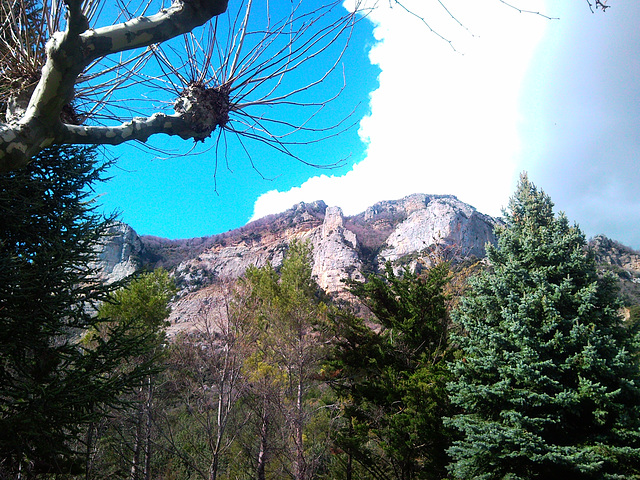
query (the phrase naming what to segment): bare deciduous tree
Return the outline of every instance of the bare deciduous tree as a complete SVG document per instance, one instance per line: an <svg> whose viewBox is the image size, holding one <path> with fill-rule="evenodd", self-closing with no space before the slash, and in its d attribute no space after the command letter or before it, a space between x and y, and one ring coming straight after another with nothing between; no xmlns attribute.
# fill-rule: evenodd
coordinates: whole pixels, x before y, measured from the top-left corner
<svg viewBox="0 0 640 480"><path fill-rule="evenodd" d="M0 123L0 173L26 165L42 148L54 144L116 145L128 141L146 142L150 136L162 133L202 142L215 132L261 141L300 161L291 146L310 142L295 135L312 132L320 139L330 137L345 129L345 116L329 125L315 125L311 120L341 92L328 93L310 100L305 96L337 69L357 19L378 5L379 0L350 0L350 12L342 8L342 0L277 2L245 0L142 0L117 0L111 4L102 0L0 0L0 105L6 108L4 123ZM433 33L454 46L415 11L408 8L402 0L388 1L420 20ZM586 0L592 11L608 9L607 0ZM305 67L305 79L299 84L291 83L291 72ZM497 0L518 11L549 17L520 7L513 1ZM456 23L461 24L443 0L435 0ZM306 114L290 119L289 107L304 108ZM263 107L276 105L282 117L275 117ZM323 68L313 70L313 62L326 55ZM226 135L216 145L225 149ZM144 88L146 101L138 97Z"/></svg>
<svg viewBox="0 0 640 480"><path fill-rule="evenodd" d="M176 439L175 429L166 412L158 422L158 426L165 441L167 449L188 465L204 480L217 480L225 455L241 431L246 421L238 411L238 404L247 393L247 383L243 370L244 363L251 349L256 333L249 316L250 309L245 306L247 300L231 282L219 284L220 294L209 298L201 304L194 331L180 336L173 341L170 378L171 388L180 393L181 402L189 413L190 422L189 433L183 432L179 443ZM204 448L198 446L199 442L204 442Z"/></svg>
<svg viewBox="0 0 640 480"><path fill-rule="evenodd" d="M325 94L323 99L302 100L300 95L321 84L337 67L349 40L357 14L347 12L337 0L324 4L299 0L282 5L278 2L243 0L228 4L228 0L172 0L168 6L166 0L118 0L111 5L101 0L1 0L0 8L0 103L6 107L5 122L0 125L0 173L23 166L44 147L54 144L117 144L134 140L144 142L152 135L162 133L201 142L217 130L264 142L292 157L290 136L305 130L329 137L342 129L341 122L317 128L308 121L340 92ZM290 73L330 52L333 62L326 69L307 75L303 85L289 82ZM280 120L265 113L264 106L307 107L306 119L294 121ZM116 19L113 25L96 26L106 18ZM147 99L133 99L126 96L140 96L143 89Z"/></svg>

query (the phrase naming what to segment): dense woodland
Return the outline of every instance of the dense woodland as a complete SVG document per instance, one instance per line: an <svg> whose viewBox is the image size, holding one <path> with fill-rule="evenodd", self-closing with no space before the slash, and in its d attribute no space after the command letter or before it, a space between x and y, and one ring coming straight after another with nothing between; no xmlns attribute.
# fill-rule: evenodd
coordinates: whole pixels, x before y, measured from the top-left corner
<svg viewBox="0 0 640 480"><path fill-rule="evenodd" d="M257 479L589 479L640 478L640 394L639 348L635 317L626 322L621 315L621 295L611 274L599 272L581 231L561 215L554 214L552 201L523 176L511 201L495 246L488 246L488 265L455 266L433 257L421 273L385 271L370 275L366 282L349 284L350 290L368 312L333 303L318 288L311 275L309 245L292 243L281 268L251 268L239 283L226 285L226 302L202 304L199 330L168 339L164 333L169 303L176 290L170 275L164 270L150 271L119 285L102 286L88 266L112 219L95 214L91 188L109 166L99 163L92 149L67 147L45 150L27 169L0 177L0 276L0 478Z"/></svg>

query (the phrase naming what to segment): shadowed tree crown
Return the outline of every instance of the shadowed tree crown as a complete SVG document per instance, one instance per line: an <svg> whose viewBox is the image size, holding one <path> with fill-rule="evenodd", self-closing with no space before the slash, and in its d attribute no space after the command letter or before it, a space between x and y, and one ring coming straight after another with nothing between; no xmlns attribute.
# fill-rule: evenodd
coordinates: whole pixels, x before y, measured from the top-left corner
<svg viewBox="0 0 640 480"><path fill-rule="evenodd" d="M83 469L84 455L80 444L88 425L100 419L114 406L123 407L122 395L135 388L148 373L152 362L131 362L149 352L149 335L130 323L105 321L96 317L95 311L116 287L104 285L95 268L100 244L112 222L95 213L92 185L103 177L106 166L96 162L94 148L67 147L45 149L24 169L0 176L0 478L35 478L39 475L80 473ZM105 335L88 346L81 342L82 335L89 331L103 331Z"/></svg>

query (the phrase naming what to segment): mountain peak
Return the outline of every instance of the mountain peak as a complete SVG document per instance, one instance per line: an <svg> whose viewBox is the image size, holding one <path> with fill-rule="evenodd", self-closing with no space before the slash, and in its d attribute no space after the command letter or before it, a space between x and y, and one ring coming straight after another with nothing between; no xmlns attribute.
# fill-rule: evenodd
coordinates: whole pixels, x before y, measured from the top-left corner
<svg viewBox="0 0 640 480"><path fill-rule="evenodd" d="M102 256L104 270L112 281L119 271L123 276L136 268L152 268L163 266L171 271L181 291L170 318L178 330L183 323L191 324L204 303L221 294L220 286L241 276L249 266L261 267L268 262L278 269L290 243L295 240L308 241L313 247L313 273L318 283L329 295L348 297L343 280L363 280L367 273L379 271L388 260L397 268L419 268L422 259L436 248L444 249L455 259L484 256L486 243L495 242L494 227L500 221L482 213L451 195L412 194L401 199L378 202L356 215L345 217L340 206L328 206L321 200L309 203L299 203L284 212L253 221L242 227L222 234L194 239L168 240L155 237L139 237L129 227L121 225L105 244ZM621 275L627 276L640 287L640 254L600 235L591 241L598 259L605 262Z"/></svg>

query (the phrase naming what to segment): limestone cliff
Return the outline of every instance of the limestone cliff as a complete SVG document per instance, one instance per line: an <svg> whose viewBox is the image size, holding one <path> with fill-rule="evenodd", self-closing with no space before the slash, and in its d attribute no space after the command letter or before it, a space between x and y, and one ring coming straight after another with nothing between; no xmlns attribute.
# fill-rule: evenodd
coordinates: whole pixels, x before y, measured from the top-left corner
<svg viewBox="0 0 640 480"><path fill-rule="evenodd" d="M134 273L141 268L142 264L141 258L144 247L140 238L131 227L123 223L118 222L111 226L108 231L99 248L98 259L96 266L98 270L98 274L106 283L110 283L121 280Z"/></svg>
<svg viewBox="0 0 640 480"><path fill-rule="evenodd" d="M435 196L416 194L397 201L380 202L359 215L345 218L339 206L328 207L322 201L296 205L286 212L253 222L239 229L217 236L184 240L168 240L151 237L139 238L131 228L123 224L116 224L100 255L103 275L108 280L123 278L142 266L149 268L163 266L173 272L184 294L195 291L219 281L238 278L250 265L260 267L270 262L275 268L279 267L290 242L296 239L310 242L313 247L313 272L320 286L329 293L339 293L344 290L343 279L363 279L365 271L375 271L387 260L397 262L408 256L416 256L435 243L455 245L461 255L483 256L485 243L493 240L494 220L451 196Z"/></svg>
<svg viewBox="0 0 640 480"><path fill-rule="evenodd" d="M495 220L478 212L472 207L451 196L412 195L396 202L380 202L356 218L346 220L340 207L327 207L322 201L310 205L300 204L267 222L261 221L245 226L241 235L231 235L201 250L177 264L174 271L179 284L185 291L192 292L217 281L239 278L250 265L260 267L270 262L275 268L279 267L290 242L294 240L309 241L313 247L313 273L319 285L329 294L343 294L345 279L363 280L365 271L377 270L388 260L404 266L402 260L409 257L413 260L434 244L454 247L458 257L483 256L485 243L494 241L493 230Z"/></svg>
<svg viewBox="0 0 640 480"><path fill-rule="evenodd" d="M344 286L343 279L364 281L363 270L363 264L358 255L356 235L344 227L344 218L340 207L329 207L326 211L323 225L310 232L307 236L313 246L313 266L312 273L315 277L320 287L328 293L344 293Z"/></svg>
<svg viewBox="0 0 640 480"><path fill-rule="evenodd" d="M402 205L407 218L398 225L386 240L386 245L379 254L379 264L388 261L396 261L408 255L421 252L434 245L445 246L457 250L456 255L463 257L472 256L480 257L484 256L486 243L496 241L493 232L496 221L492 218L478 212L472 207L451 196L430 196L418 194L404 198ZM370 217L375 219L375 214Z"/></svg>
<svg viewBox="0 0 640 480"><path fill-rule="evenodd" d="M445 250L450 258L483 257L486 243L496 241L492 229L501 221L483 214L453 196L414 194L399 200L379 202L357 215L346 218L338 206L329 207L323 202L301 203L280 214L269 216L227 233L210 237L182 240L169 240L152 237L140 237L127 225L115 224L100 254L100 267L106 282L126 277L140 267L151 268L164 265L173 274L180 289L170 319L176 329L195 324L207 308L216 305L219 310L227 297L229 285L244 273L249 266L263 266L269 261L277 270L292 240L309 241L313 248L312 272L321 288L332 296L347 297L344 279L363 280L368 272L377 271L389 260L397 267L416 267L419 259L435 249ZM628 303L640 303L640 254L600 235L591 242L599 262L620 277Z"/></svg>
<svg viewBox="0 0 640 480"><path fill-rule="evenodd" d="M620 286L623 302L627 305L640 305L640 252L634 250L602 235L598 235L589 242L590 246L593 250L596 260L603 271L608 271L612 273L618 278Z"/></svg>

